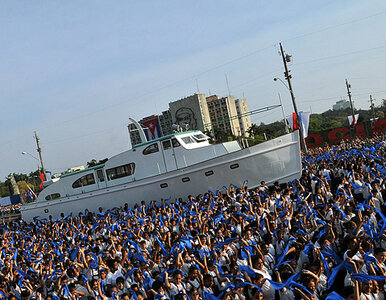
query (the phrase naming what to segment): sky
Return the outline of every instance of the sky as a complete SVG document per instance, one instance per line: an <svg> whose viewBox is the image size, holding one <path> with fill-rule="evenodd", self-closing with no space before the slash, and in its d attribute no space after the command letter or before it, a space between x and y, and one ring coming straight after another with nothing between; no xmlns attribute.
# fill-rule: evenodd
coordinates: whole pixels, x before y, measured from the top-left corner
<svg viewBox="0 0 386 300"><path fill-rule="evenodd" d="M246 97L250 111L279 103L280 92L286 114L291 113L293 108L288 90L280 81L272 81L275 76L284 80L282 60L279 54L279 43L282 42L285 52L292 55L293 61L289 65L298 109L318 113L331 109L335 102L346 97L345 78L350 82L355 107L369 109L369 95L376 99L375 105L380 105L386 97L386 1L373 1L264 1L260 0L230 1L70 1L8 1L0 1L0 182L11 173L27 173L36 170L38 162L34 132L39 136L45 168L56 173L92 160L110 157L130 148L127 126L131 117L138 119L167 110L168 103L199 92L210 95ZM282 118L281 109L251 116L254 124L269 123Z"/></svg>

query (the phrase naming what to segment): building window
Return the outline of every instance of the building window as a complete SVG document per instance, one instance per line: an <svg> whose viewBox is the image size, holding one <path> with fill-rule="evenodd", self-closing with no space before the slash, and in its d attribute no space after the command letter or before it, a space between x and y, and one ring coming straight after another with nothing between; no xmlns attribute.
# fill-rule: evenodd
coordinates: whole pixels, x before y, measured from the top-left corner
<svg viewBox="0 0 386 300"><path fill-rule="evenodd" d="M72 188L78 188L84 186L95 184L94 174L87 174L78 179L72 184Z"/></svg>
<svg viewBox="0 0 386 300"><path fill-rule="evenodd" d="M153 144L152 144L147 147L143 150L143 155L147 155L153 153L155 153L159 151L158 145L159 144L155 143Z"/></svg>

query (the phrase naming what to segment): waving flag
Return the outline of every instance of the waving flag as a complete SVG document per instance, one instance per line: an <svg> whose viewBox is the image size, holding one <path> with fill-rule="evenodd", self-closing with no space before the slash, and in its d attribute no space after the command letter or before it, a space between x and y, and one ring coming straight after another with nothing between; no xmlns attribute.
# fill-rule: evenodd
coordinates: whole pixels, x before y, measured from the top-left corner
<svg viewBox="0 0 386 300"><path fill-rule="evenodd" d="M141 124L145 127L144 130L146 137L148 141L155 139L156 139L162 136L161 130L159 122L158 116L154 116L154 117L144 121L141 121Z"/></svg>
<svg viewBox="0 0 386 300"><path fill-rule="evenodd" d="M352 114L351 116L348 116L348 121L350 126L352 126L356 125L359 117L359 114L355 114L353 118Z"/></svg>
<svg viewBox="0 0 386 300"><path fill-rule="evenodd" d="M301 111L299 113L300 123L301 123L304 137L305 139L308 135L309 121L310 116L310 112L305 112ZM298 122L296 117L296 113L291 114L293 115L287 116L287 120L290 125L292 130L294 130L294 131L299 129L299 122Z"/></svg>

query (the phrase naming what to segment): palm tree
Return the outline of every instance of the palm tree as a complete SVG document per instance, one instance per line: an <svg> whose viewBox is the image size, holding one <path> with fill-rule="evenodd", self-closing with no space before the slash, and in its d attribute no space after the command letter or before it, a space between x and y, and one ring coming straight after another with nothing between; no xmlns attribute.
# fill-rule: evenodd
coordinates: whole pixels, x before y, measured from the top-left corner
<svg viewBox="0 0 386 300"><path fill-rule="evenodd" d="M256 124L252 124L248 130L247 131L249 135L253 138L258 134L259 128Z"/></svg>

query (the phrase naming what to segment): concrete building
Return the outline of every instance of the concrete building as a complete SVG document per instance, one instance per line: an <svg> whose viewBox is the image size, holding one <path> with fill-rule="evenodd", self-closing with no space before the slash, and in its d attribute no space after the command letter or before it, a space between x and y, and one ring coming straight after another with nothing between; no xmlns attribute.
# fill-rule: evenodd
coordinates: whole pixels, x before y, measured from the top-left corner
<svg viewBox="0 0 386 300"><path fill-rule="evenodd" d="M237 116L237 112L234 99L233 97L227 97L219 98L216 94L211 96L207 97L207 102L209 110L210 117L213 127L224 132L235 135L239 132L240 128Z"/></svg>
<svg viewBox="0 0 386 300"><path fill-rule="evenodd" d="M172 119L172 123L177 125L188 124L190 129L195 130L210 131L212 127L207 102L204 94L194 94L194 95L169 103L169 109Z"/></svg>
<svg viewBox="0 0 386 300"><path fill-rule="evenodd" d="M247 103L247 99L236 99L235 101L236 109L238 116L241 134L243 136L249 136L248 130L251 126L252 125Z"/></svg>
<svg viewBox="0 0 386 300"><path fill-rule="evenodd" d="M131 123L128 125L128 129L131 145L133 146L141 143L141 139L138 131L136 127L133 123Z"/></svg>
<svg viewBox="0 0 386 300"><path fill-rule="evenodd" d="M159 115L159 122L163 136L165 136L172 133L172 127L173 123L172 116L169 110L165 110L167 111L163 111L161 115Z"/></svg>
<svg viewBox="0 0 386 300"><path fill-rule="evenodd" d="M237 99L229 96L220 98L216 95L207 97L207 100L212 126L217 129L228 133L237 136L245 136L248 134L247 131L251 125L250 117L248 113L248 109L246 99Z"/></svg>
<svg viewBox="0 0 386 300"><path fill-rule="evenodd" d="M185 124L189 124L189 129L207 132L211 131L212 127L216 128L224 132L238 136L248 136L247 130L251 127L251 122L246 99L236 99L233 97L226 97L220 98L216 95L205 98L205 94L194 94L194 95L175 101L169 103L169 110L163 111L161 115L154 115L148 116L140 120L139 123L150 129L144 132L148 135L151 130L154 138L167 135L172 133L172 125L176 124L180 125ZM141 143L140 135L134 124L129 124L128 128L131 144L133 146ZM154 132L155 120L158 120L158 124L161 131L159 135Z"/></svg>
<svg viewBox="0 0 386 300"><path fill-rule="evenodd" d="M333 110L343 110L351 107L350 104L350 102L346 100L339 100L341 101L337 101L333 106Z"/></svg>

